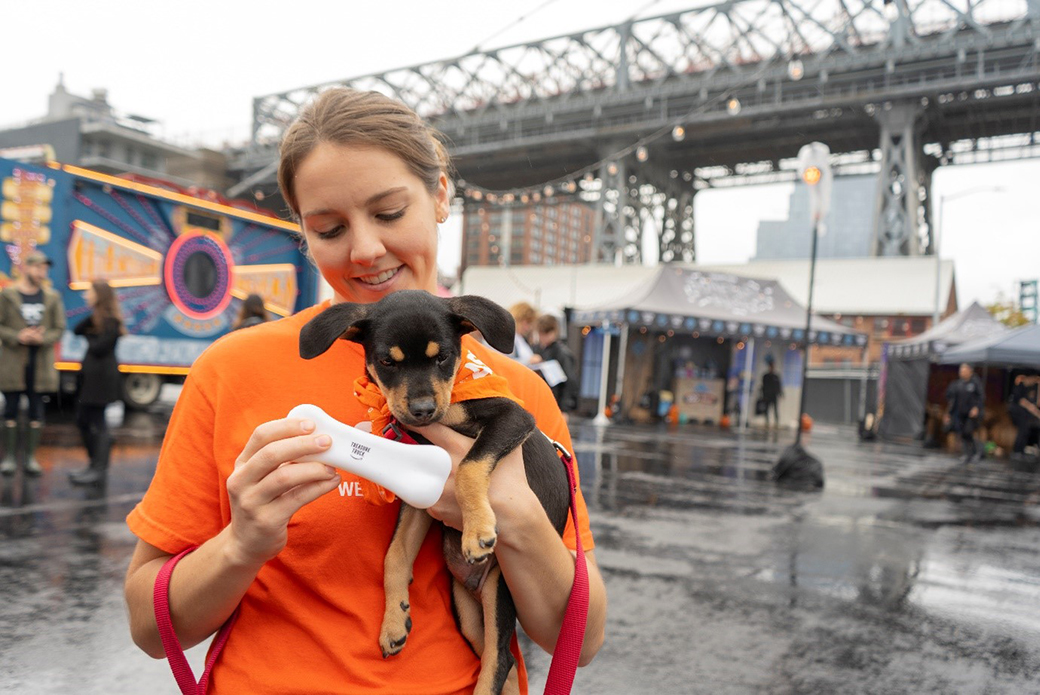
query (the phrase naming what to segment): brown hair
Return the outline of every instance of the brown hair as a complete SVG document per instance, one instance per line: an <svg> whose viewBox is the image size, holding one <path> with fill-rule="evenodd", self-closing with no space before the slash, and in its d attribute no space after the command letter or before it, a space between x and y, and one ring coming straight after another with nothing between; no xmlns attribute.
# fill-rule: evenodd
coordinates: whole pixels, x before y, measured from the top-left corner
<svg viewBox="0 0 1040 695"><path fill-rule="evenodd" d="M543 333L554 332L559 333L559 323L556 317L546 313L545 315L539 316L536 323L536 328L539 334Z"/></svg>
<svg viewBox="0 0 1040 695"><path fill-rule="evenodd" d="M91 318L91 324L92 332L97 333L103 332L105 323L108 319L113 319L118 322L119 335L125 335L126 331L119 302L115 292L106 280L93 280L91 284L96 297Z"/></svg>
<svg viewBox="0 0 1040 695"><path fill-rule="evenodd" d="M509 309L510 314L512 315L516 323L525 322L534 322L537 317L537 312L529 303L521 301L512 305Z"/></svg>
<svg viewBox="0 0 1040 695"><path fill-rule="evenodd" d="M260 319L261 323L269 320L269 316L265 307L263 298L258 294L251 292L243 301L236 319L233 325L234 330L241 327L244 322L249 319L254 317Z"/></svg>
<svg viewBox="0 0 1040 695"><path fill-rule="evenodd" d="M281 193L296 218L300 215L295 188L295 176L300 165L316 146L323 143L366 145L381 148L399 157L424 184L431 194L436 194L441 173L450 178L451 167L450 158L441 140L443 136L424 122L417 114L404 104L375 91L362 92L347 88L333 88L324 92L303 110L286 132L281 144L278 178Z"/></svg>

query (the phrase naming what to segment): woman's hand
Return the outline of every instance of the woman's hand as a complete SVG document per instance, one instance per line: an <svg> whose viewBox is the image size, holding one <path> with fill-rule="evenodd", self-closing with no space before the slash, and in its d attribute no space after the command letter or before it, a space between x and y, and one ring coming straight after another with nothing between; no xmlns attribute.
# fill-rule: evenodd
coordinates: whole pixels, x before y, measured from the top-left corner
<svg viewBox="0 0 1040 695"><path fill-rule="evenodd" d="M258 567L277 555L287 543L287 524L297 510L335 488L341 480L338 472L330 466L315 462L293 463L297 459L327 450L331 444L329 435L314 435L315 424L311 421L285 418L261 424L254 431L235 463L235 469L227 481L231 510L228 551L233 562Z"/></svg>
<svg viewBox="0 0 1040 695"><path fill-rule="evenodd" d="M498 518L500 533L508 524L512 512L521 510L523 501L538 503L527 482L522 455L522 447L518 447L500 460L491 477L488 494L489 501ZM447 450L452 459L452 470L445 484L443 493L437 503L426 511L440 522L462 531L462 515L455 493L455 474L459 464L472 447L474 440L440 424L425 426L414 430L433 443Z"/></svg>

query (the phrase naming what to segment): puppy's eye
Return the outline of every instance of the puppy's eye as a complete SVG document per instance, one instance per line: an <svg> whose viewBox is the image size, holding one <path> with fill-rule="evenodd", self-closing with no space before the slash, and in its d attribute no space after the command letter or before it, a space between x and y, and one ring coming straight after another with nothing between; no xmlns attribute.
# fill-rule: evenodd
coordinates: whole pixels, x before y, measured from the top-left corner
<svg viewBox="0 0 1040 695"><path fill-rule="evenodd" d="M382 366L391 367L395 365L394 361L388 358L383 358L378 361Z"/></svg>
<svg viewBox="0 0 1040 695"><path fill-rule="evenodd" d="M437 365L444 365L448 361L449 357L446 353L441 353L436 356L435 360Z"/></svg>

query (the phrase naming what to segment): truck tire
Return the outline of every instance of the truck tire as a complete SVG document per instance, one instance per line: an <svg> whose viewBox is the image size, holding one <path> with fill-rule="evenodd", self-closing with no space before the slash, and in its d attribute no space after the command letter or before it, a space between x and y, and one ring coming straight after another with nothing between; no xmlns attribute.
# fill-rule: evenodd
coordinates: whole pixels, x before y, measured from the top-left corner
<svg viewBox="0 0 1040 695"><path fill-rule="evenodd" d="M159 375L143 373L130 373L124 378L123 399L127 408L138 410L144 409L156 402L161 392L163 380Z"/></svg>

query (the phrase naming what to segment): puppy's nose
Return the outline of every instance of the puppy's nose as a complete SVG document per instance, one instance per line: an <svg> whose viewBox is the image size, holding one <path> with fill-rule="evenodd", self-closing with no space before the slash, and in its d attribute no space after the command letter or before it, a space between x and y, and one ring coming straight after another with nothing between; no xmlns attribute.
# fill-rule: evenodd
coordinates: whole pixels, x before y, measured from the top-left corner
<svg viewBox="0 0 1040 695"><path fill-rule="evenodd" d="M433 398L420 398L409 401L409 413L418 421L425 421L431 419L436 409L436 405Z"/></svg>

